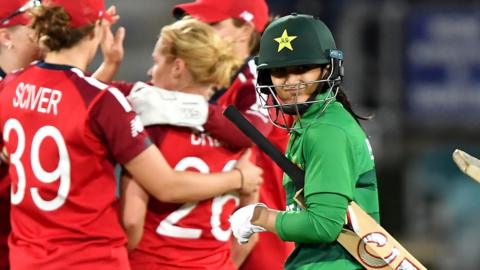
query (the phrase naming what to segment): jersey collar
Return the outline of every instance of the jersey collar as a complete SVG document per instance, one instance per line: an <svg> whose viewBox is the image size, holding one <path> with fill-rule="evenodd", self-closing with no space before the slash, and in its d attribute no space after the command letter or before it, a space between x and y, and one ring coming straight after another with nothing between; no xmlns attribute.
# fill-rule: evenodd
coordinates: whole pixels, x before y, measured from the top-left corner
<svg viewBox="0 0 480 270"><path fill-rule="evenodd" d="M74 67L74 66L58 64L49 63L42 61L40 61L35 64L38 67L46 69L59 70L69 70L76 67Z"/></svg>

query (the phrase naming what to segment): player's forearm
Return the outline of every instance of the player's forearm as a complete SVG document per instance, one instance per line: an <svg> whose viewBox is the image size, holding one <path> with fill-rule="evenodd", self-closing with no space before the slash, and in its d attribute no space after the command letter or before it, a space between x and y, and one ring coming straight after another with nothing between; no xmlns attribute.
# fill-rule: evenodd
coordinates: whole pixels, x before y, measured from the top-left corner
<svg viewBox="0 0 480 270"><path fill-rule="evenodd" d="M239 172L235 171L224 173L208 174L204 174L189 172L178 172L173 170L160 152L157 147L151 145L136 157L124 165L125 167L132 176L144 189L158 200L166 202L183 202L201 200L213 197L231 190L239 189L242 185Z"/></svg>
<svg viewBox="0 0 480 270"><path fill-rule="evenodd" d="M121 179L121 193L120 200L122 225L127 235L128 239L127 247L129 251L132 251L139 243L143 235L144 223L146 215L149 196L135 181L128 176L123 175Z"/></svg>
<svg viewBox="0 0 480 270"><path fill-rule="evenodd" d="M307 208L301 211L283 212L277 216L275 224L276 229L281 239L287 241L293 241L299 243L329 243L335 241L340 233L344 223L348 204L348 200L343 196L335 194L316 194L307 199Z"/></svg>
<svg viewBox="0 0 480 270"><path fill-rule="evenodd" d="M262 207L256 207L254 213L250 222L254 225L260 226L267 230L268 231L277 234L277 230L275 226L275 222L277 218L278 214L282 213L280 211L268 208Z"/></svg>
<svg viewBox="0 0 480 270"><path fill-rule="evenodd" d="M178 203L180 202L197 201L206 199L220 195L230 191L239 190L242 184L238 171L231 171L231 172L208 174L202 174L191 172L175 172L177 181L170 188L170 196L166 198L168 202Z"/></svg>
<svg viewBox="0 0 480 270"><path fill-rule="evenodd" d="M124 227L124 229L128 239L127 246L127 250L130 252L134 250L141 240L141 239L143 235L143 227L134 228L130 227Z"/></svg>
<svg viewBox="0 0 480 270"><path fill-rule="evenodd" d="M211 135L229 147L234 149L238 149L250 147L252 143L249 138L244 135L236 126L223 116L223 112L224 108L220 106L216 105L210 104L208 108L208 116L207 121L204 126L205 130Z"/></svg>
<svg viewBox="0 0 480 270"><path fill-rule="evenodd" d="M232 148L236 149L249 147L252 145L252 141L231 122L223 115L223 107L217 105L209 104L209 112L207 120L204 126L205 130L211 135ZM272 126L266 116L257 111L247 110L241 112L260 132L266 136L271 132Z"/></svg>
<svg viewBox="0 0 480 270"><path fill-rule="evenodd" d="M120 66L121 62L115 63L117 62L103 62L92 75L92 77L96 78L98 80L105 82L109 82L113 80Z"/></svg>

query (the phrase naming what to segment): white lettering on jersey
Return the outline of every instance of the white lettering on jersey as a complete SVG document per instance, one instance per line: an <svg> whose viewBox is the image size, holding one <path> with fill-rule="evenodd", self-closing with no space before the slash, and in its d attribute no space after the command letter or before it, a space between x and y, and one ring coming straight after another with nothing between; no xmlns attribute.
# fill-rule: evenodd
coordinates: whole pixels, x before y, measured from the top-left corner
<svg viewBox="0 0 480 270"><path fill-rule="evenodd" d="M213 147L220 147L221 145L221 143L217 140L211 137L206 134L202 133L198 134L194 132L192 132L191 137L191 144L193 145L200 146L204 146L208 144L208 146Z"/></svg>
<svg viewBox="0 0 480 270"><path fill-rule="evenodd" d="M38 88L38 87L34 85L21 82L17 87L15 96L13 99L13 106L17 108L34 111L35 110L41 113L52 113L56 116L58 113L58 105L61 100L62 96L62 92L58 90L42 87Z"/></svg>
<svg viewBox="0 0 480 270"><path fill-rule="evenodd" d="M136 116L135 118L130 121L131 129L131 133L132 137L135 137L144 130L144 127L139 117L140 116Z"/></svg>
<svg viewBox="0 0 480 270"><path fill-rule="evenodd" d="M374 157L372 148L370 143L368 139L365 139L366 145L367 145L371 160L374 160Z"/></svg>

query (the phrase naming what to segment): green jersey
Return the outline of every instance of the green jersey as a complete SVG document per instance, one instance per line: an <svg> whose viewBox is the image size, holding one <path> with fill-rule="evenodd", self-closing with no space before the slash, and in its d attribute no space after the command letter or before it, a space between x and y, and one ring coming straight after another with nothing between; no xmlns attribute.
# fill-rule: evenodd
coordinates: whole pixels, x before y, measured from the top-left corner
<svg viewBox="0 0 480 270"><path fill-rule="evenodd" d="M349 201L355 201L378 222L379 218L378 196L373 154L369 143L363 130L341 103L334 101L322 113L323 103L315 103L306 111L300 120L295 123L286 153L287 158L296 164L305 171L304 197L306 208L302 210L293 200L296 189L291 179L285 175L283 182L287 197L287 211L279 214L276 220L276 229L279 235L283 240L296 242L296 248L286 262L285 269L364 269L336 240L345 219L346 206ZM324 233L329 231L331 235L317 237L313 239L310 235ZM337 214L334 221L328 216L329 212ZM324 95L319 95L318 99L324 99ZM327 216L327 220L318 218L323 217Z"/></svg>

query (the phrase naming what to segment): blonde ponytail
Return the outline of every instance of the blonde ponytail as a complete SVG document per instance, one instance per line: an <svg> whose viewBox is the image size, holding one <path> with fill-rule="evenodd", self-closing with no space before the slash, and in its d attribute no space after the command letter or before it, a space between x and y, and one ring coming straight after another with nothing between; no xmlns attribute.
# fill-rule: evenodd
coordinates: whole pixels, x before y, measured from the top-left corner
<svg viewBox="0 0 480 270"><path fill-rule="evenodd" d="M161 36L166 46L162 52L166 55L184 60L189 71L195 83L212 85L225 87L229 85L231 78L242 63L242 59L238 58L233 51L233 47L222 40L209 25L190 17L187 17L163 28L161 32Z"/></svg>

